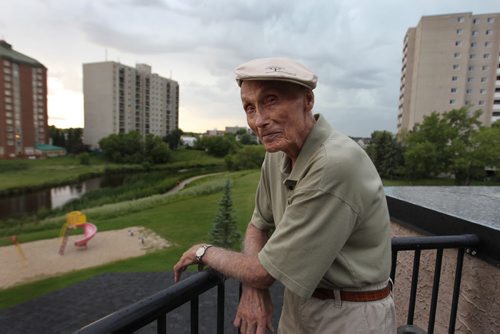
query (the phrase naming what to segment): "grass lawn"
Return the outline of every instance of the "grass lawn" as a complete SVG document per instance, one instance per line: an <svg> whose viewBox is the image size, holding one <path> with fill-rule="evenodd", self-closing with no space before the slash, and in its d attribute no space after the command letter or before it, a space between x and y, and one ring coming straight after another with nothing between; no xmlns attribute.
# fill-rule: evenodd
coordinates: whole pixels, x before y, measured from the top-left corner
<svg viewBox="0 0 500 334"><path fill-rule="evenodd" d="M235 217L241 233L243 234L252 212L254 204L254 195L260 173L256 170L219 175L200 180L184 191L187 195L182 196L182 192L169 202L138 211L130 212L124 211L122 215L112 214L101 214L101 219L92 221L98 225L100 231L119 229L131 226L144 226L151 229L164 238L172 242L175 246L140 257L73 272L60 276L18 286L8 289L0 290L0 308L6 308L33 298L59 289L102 273L109 272L170 271L172 267L180 256L191 244L206 241L215 216L218 210L218 203L222 196L222 187L228 176L233 180L232 194ZM23 241L57 237L60 225L48 225L52 227L45 230L17 236ZM215 191L206 191L207 186L216 182L221 185Z"/></svg>

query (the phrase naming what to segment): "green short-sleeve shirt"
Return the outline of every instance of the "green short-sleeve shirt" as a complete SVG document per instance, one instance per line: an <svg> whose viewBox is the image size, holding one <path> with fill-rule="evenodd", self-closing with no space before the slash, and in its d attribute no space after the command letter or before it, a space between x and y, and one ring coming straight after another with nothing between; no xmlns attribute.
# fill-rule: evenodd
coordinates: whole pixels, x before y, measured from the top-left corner
<svg viewBox="0 0 500 334"><path fill-rule="evenodd" d="M322 116L317 115L317 122L306 140L292 171L290 167L290 161L283 152L267 153L262 168L261 177L256 196L256 203L251 223L261 230L276 229L257 257L269 274L281 282L291 291L300 297L309 298L317 287L336 288L354 288L382 282L388 279L391 261L390 228L388 210L381 180L369 157L353 140L333 130Z"/></svg>

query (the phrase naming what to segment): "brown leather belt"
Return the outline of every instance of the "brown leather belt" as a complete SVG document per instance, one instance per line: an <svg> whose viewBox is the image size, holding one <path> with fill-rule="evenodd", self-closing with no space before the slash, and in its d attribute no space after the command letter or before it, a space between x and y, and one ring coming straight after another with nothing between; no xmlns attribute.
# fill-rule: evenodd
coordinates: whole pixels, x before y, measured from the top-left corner
<svg viewBox="0 0 500 334"><path fill-rule="evenodd" d="M365 291L340 291L340 297L342 301L357 302L368 302L380 300L385 298L390 295L391 290L389 286L379 290ZM329 299L335 299L335 297L333 289L318 288L313 292L312 297L324 300Z"/></svg>

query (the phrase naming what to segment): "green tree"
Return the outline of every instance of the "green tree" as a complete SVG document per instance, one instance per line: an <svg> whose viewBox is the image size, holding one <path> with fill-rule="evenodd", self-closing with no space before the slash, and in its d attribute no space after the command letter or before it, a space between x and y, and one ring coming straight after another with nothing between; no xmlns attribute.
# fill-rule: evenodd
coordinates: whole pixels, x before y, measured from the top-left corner
<svg viewBox="0 0 500 334"><path fill-rule="evenodd" d="M205 150L209 154L218 157L223 157L236 151L239 146L235 139L234 135L227 135L223 136L206 136L197 141L196 148Z"/></svg>
<svg viewBox="0 0 500 334"><path fill-rule="evenodd" d="M68 153L75 154L88 151L88 146L84 145L82 140L83 136L83 128L76 128L60 129L53 126L49 126L49 136L52 140L52 144L57 146L64 147Z"/></svg>
<svg viewBox="0 0 500 334"><path fill-rule="evenodd" d="M265 156L265 148L261 145L254 145L250 146L245 146L234 154L228 155L225 158L226 165L229 170L237 170L252 169L256 169L261 167Z"/></svg>
<svg viewBox="0 0 500 334"><path fill-rule="evenodd" d="M155 164L164 163L168 162L170 158L170 149L168 145L163 141L162 141L160 137L152 135L153 134L148 134L145 139L144 150L145 159L149 160Z"/></svg>
<svg viewBox="0 0 500 334"><path fill-rule="evenodd" d="M100 140L99 145L103 151L106 159L118 163L142 163L146 162L151 163L164 163L168 161L170 157L170 150L167 144L158 137L150 134L143 139L140 133L136 132L130 132L128 133L112 134Z"/></svg>
<svg viewBox="0 0 500 334"><path fill-rule="evenodd" d="M420 177L436 176L442 173L454 175L456 182L460 184L468 184L473 176L478 175L478 170L484 173L484 169L491 161L487 155L479 152L490 151L485 139L495 135L484 131L479 120L481 113L480 109L471 113L466 107L452 110L442 114L434 113L425 117L422 123L415 126L413 130L409 132L405 138L406 147L405 162L409 175ZM500 150L497 145L496 150Z"/></svg>
<svg viewBox="0 0 500 334"><path fill-rule="evenodd" d="M181 136L185 133L180 129L174 129L174 130L170 132L166 137L165 135L164 141L169 145L170 149L175 150L180 146L181 142Z"/></svg>
<svg viewBox="0 0 500 334"><path fill-rule="evenodd" d="M236 247L236 246L240 241L241 235L237 228L233 213L231 193L231 188L232 186L230 180L227 180L224 187L223 196L219 204L219 211L214 220L213 226L210 232L209 237L210 243L220 247L231 249Z"/></svg>
<svg viewBox="0 0 500 334"><path fill-rule="evenodd" d="M403 147L392 133L387 131L376 131L372 133L370 143L366 149L367 152L381 176L385 178L392 178L402 174L403 158Z"/></svg>

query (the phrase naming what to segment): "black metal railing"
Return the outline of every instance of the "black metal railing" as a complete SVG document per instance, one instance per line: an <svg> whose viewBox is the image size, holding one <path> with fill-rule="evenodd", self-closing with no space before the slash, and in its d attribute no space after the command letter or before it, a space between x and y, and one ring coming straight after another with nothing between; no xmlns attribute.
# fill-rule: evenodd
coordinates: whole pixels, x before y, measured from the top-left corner
<svg viewBox="0 0 500 334"><path fill-rule="evenodd" d="M395 284L398 251L414 251L413 268L407 319L407 325L398 328L398 333L425 333L422 329L414 325L414 320L418 282L419 278L420 258L422 250L436 250L436 257L434 270L434 274L427 332L430 334L434 333L435 316L436 316L438 296L443 254L444 249L457 248L457 255L452 299L450 311L449 326L448 333L454 333L462 274L463 261L465 252L470 250L479 244L479 237L472 234L465 235L439 236L405 237L396 237L392 239L392 259L391 278Z"/></svg>
<svg viewBox="0 0 500 334"><path fill-rule="evenodd" d="M224 278L221 274L212 270L208 270L194 274L174 285L153 295L121 309L82 328L75 332L84 334L95 333L131 333L155 321L157 322L157 333L166 333L167 323L166 314L186 303L190 301L191 323L191 334L198 333L198 320L199 296L203 293L212 288L217 286L217 334L224 334L224 303L225 299Z"/></svg>
<svg viewBox="0 0 500 334"><path fill-rule="evenodd" d="M225 301L224 278L221 274L211 270L197 273L168 288L113 313L77 331L76 333L131 333L155 321L157 322L157 333L166 333L166 314L190 301L191 313L191 334L198 333L198 311L199 303L198 296L217 285L217 334L224 334L224 305ZM478 245L480 239L475 235L459 235L455 236L394 237L392 241L392 258L391 279L395 282L398 251L414 251L413 269L407 324L398 328L398 333L418 333L424 331L413 324L415 310L421 250L437 250L428 327L428 333L433 333L437 305L443 250L449 248L457 248L458 251L449 324L449 333L454 333L462 271L464 252Z"/></svg>

